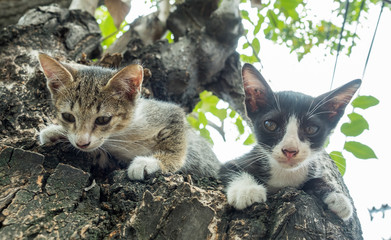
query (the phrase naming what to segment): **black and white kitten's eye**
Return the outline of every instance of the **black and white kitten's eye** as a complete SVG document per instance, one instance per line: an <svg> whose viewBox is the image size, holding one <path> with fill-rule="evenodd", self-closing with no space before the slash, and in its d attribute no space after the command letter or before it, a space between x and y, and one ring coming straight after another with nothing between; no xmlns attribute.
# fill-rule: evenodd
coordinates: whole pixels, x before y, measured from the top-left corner
<svg viewBox="0 0 391 240"><path fill-rule="evenodd" d="M314 125L309 126L305 127L305 130L306 134L311 135L313 135L317 133L319 129L319 127Z"/></svg>
<svg viewBox="0 0 391 240"><path fill-rule="evenodd" d="M73 115L69 113L62 113L62 115L61 113L62 117L66 122L73 123L75 122L75 118L74 115Z"/></svg>
<svg viewBox="0 0 391 240"><path fill-rule="evenodd" d="M111 121L112 117L110 116L99 116L101 117L97 117L95 121L95 124L100 125L105 125L109 123Z"/></svg>
<svg viewBox="0 0 391 240"><path fill-rule="evenodd" d="M277 130L278 126L277 123L271 120L266 120L264 123L264 127L269 131L273 132Z"/></svg>

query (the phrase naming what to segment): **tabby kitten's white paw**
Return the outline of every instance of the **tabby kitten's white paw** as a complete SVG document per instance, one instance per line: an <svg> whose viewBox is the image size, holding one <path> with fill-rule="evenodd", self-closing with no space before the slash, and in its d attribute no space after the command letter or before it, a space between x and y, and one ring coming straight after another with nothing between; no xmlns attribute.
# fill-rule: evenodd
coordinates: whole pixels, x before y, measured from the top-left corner
<svg viewBox="0 0 391 240"><path fill-rule="evenodd" d="M228 203L236 208L236 209L241 210L257 202L265 202L267 198L267 192L265 187L257 183L253 177L249 174L243 172L235 178L230 182L227 188L227 199Z"/></svg>
<svg viewBox="0 0 391 240"><path fill-rule="evenodd" d="M131 180L142 180L145 178L145 174L148 175L160 170L159 160L153 157L149 157L139 156L132 161L127 170L128 176Z"/></svg>
<svg viewBox="0 0 391 240"><path fill-rule="evenodd" d="M350 219L353 213L353 207L351 202L349 198L344 195L343 193L331 192L324 200L324 202L329 206L327 207L342 219L342 220L346 221Z"/></svg>
<svg viewBox="0 0 391 240"><path fill-rule="evenodd" d="M61 126L52 124L41 130L39 134L39 138L41 145L43 145L47 143L54 143L62 139L66 139L65 133L64 132L64 128Z"/></svg>

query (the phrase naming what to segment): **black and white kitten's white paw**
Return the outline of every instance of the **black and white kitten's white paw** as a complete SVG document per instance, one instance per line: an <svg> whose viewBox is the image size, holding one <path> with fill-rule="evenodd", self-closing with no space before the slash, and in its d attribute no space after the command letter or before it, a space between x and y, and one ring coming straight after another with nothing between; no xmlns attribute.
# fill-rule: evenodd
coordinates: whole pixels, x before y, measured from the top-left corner
<svg viewBox="0 0 391 240"><path fill-rule="evenodd" d="M132 161L127 170L128 176L131 180L142 180L146 177L145 176L153 173L161 169L159 164L159 160L153 157L139 156Z"/></svg>
<svg viewBox="0 0 391 240"><path fill-rule="evenodd" d="M247 173L242 172L229 183L226 190L227 194L227 199L228 203L236 208L236 209L241 210L257 202L265 202L267 198L267 191L265 187L257 183L253 176Z"/></svg>
<svg viewBox="0 0 391 240"><path fill-rule="evenodd" d="M62 139L66 139L65 131L63 127L61 126L52 124L41 130L39 134L39 138L41 145L43 145L47 143L54 143Z"/></svg>
<svg viewBox="0 0 391 240"><path fill-rule="evenodd" d="M342 220L346 221L350 219L353 213L353 207L351 202L349 198L344 195L343 193L333 192L332 191L324 200L324 202L329 206L327 207L342 219Z"/></svg>

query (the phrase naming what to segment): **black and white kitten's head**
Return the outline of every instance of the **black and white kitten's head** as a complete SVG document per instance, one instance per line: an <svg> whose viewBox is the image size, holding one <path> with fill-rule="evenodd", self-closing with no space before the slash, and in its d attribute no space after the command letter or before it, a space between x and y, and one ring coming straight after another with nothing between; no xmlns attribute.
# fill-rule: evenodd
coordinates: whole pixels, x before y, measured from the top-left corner
<svg viewBox="0 0 391 240"><path fill-rule="evenodd" d="M248 115L253 124L255 134L258 142L267 152L273 162L286 169L294 169L307 163L322 149L326 139L344 113L345 108L361 84L361 80L354 80L334 90L321 95L315 98L301 93L288 91L280 92L273 92L270 87L260 73L250 64L244 64L242 71L243 82L246 98L245 102Z"/></svg>

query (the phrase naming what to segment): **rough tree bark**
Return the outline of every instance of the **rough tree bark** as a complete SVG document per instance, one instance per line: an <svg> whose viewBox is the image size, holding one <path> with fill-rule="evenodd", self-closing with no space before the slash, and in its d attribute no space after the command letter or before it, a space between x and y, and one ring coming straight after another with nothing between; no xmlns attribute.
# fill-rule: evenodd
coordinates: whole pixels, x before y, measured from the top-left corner
<svg viewBox="0 0 391 240"><path fill-rule="evenodd" d="M127 177L120 165L117 170L106 172L91 165L92 159L87 154L76 152L68 145L38 146L36 139L39 129L44 125L50 123L53 116L43 74L39 69L36 55L38 51L47 52L61 60L70 60L89 63L86 59L100 57L101 51L99 45L100 36L99 29L93 17L85 13L51 6L36 8L26 13L19 25L12 25L0 30L0 235L0 239L123 239L348 239L362 239L360 224L356 214L351 221L343 222L326 208L320 200L301 190L286 188L271 196L266 203L254 205L242 211L236 211L226 203L221 184L216 180L175 174L169 175L156 174L141 182L131 182ZM235 51L237 40L242 33L240 19L236 12L216 10L218 1L188 0L171 14L168 25L177 38L173 45L162 41L146 47L135 37L125 48L121 65L138 61L151 70L152 76L146 83L145 93L150 97L177 102L189 112L196 103L198 93L204 89L211 90L232 104L238 111L243 111L243 91L241 86L239 57Z"/></svg>
<svg viewBox="0 0 391 240"><path fill-rule="evenodd" d="M62 0L58 1L54 0L37 0L33 1L29 0L14 0L10 1L6 0L0 0L0 28L13 24L16 24L21 16L25 14L29 9L40 6L56 3L63 7L69 7L71 0Z"/></svg>

